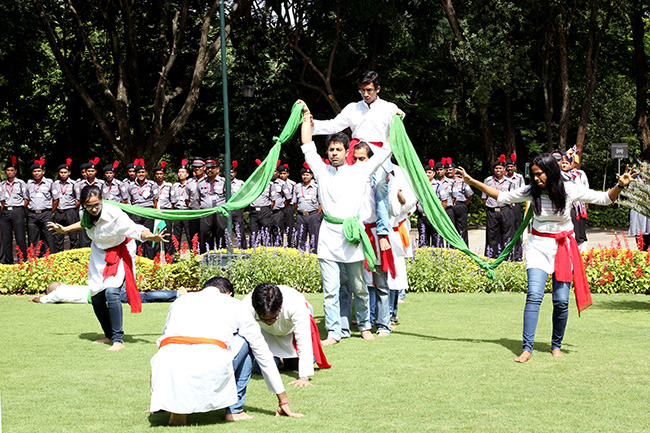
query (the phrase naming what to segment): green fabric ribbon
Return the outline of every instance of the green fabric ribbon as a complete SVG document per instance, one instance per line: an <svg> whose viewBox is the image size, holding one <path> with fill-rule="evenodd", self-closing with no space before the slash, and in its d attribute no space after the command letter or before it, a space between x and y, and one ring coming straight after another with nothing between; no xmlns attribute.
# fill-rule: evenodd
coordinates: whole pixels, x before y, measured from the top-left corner
<svg viewBox="0 0 650 433"><path fill-rule="evenodd" d="M343 224L343 233L346 239L347 240L356 245L361 241L369 272L375 272L376 257L374 248L365 230L364 224L360 221L358 216L349 217L344 219L323 214L324 220L332 224Z"/></svg>
<svg viewBox="0 0 650 433"><path fill-rule="evenodd" d="M103 202L117 206L127 212L140 216L152 219L157 219L169 221L176 221L201 218L219 212L222 216L227 216L229 211L241 209L249 205L261 195L269 184L277 166L281 146L292 138L298 128L302 123L302 111L303 105L294 104L289 118L279 137L272 137L275 143L267 156L241 187L224 205L209 209L189 210L168 210L147 208L109 201Z"/></svg>
<svg viewBox="0 0 650 433"><path fill-rule="evenodd" d="M532 205L528 210L521 225L510 242L495 261L485 261L469 249L455 228L442 206L430 182L407 134L401 116L395 114L390 131L390 143L392 151L400 166L407 174L407 180L430 221L436 230L447 242L473 259L481 269L485 270L489 279L493 280L496 276L494 270L502 261L506 259L532 218Z"/></svg>
<svg viewBox="0 0 650 433"><path fill-rule="evenodd" d="M85 209L84 208L82 215L81 221L80 222L81 226L85 229L92 227L93 223L91 219L92 217L89 212ZM102 215L101 214L103 208L100 208L98 215L98 217Z"/></svg>

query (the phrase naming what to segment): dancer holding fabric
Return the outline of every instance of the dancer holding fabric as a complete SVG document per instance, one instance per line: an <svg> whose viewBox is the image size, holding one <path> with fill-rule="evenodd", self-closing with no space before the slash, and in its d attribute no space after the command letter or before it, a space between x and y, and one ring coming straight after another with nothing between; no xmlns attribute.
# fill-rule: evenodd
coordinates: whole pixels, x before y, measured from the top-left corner
<svg viewBox="0 0 650 433"><path fill-rule="evenodd" d="M91 290L93 308L106 337L93 343L114 343L107 350L114 351L123 349L122 308L120 297L120 288L126 283L127 296L133 313L141 312L141 301L135 281L135 259L136 245L134 239L140 241L167 242L165 231L153 233L145 227L134 223L122 210L115 206L103 206L101 190L98 186L90 185L81 189L80 200L83 207L81 221L65 227L59 224L50 222L48 225L51 231L62 234L84 229L91 240L91 253L88 270L88 284Z"/></svg>
<svg viewBox="0 0 650 433"><path fill-rule="evenodd" d="M573 183L563 181L561 171L554 157L550 154L541 154L532 161L530 171L533 181L530 185L510 191L501 191L474 179L462 168L458 169L466 183L477 188L499 203L507 204L527 201L531 201L533 211L532 234L529 239L526 251L526 267L528 275L528 288L526 304L524 311L523 344L523 351L514 361L522 363L528 361L531 357L540 304L543 298L545 285L549 274L553 274L553 322L552 353L554 357L562 357L561 346L568 316L568 302L573 270L573 278L579 313L592 304L581 255L574 237L571 216L572 202L581 201L602 205L607 205L615 201L622 190L632 182L635 171L629 168L621 175L617 175L618 183L607 192L598 192Z"/></svg>

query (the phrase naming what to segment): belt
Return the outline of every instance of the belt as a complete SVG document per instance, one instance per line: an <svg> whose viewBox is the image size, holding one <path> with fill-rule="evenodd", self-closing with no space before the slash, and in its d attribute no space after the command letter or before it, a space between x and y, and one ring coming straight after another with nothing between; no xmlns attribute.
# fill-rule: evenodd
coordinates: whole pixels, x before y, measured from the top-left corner
<svg viewBox="0 0 650 433"><path fill-rule="evenodd" d="M159 349L169 344L210 344L217 345L222 348L227 350L227 346L222 340L215 339L196 337L171 336L162 340L160 344Z"/></svg>
<svg viewBox="0 0 650 433"><path fill-rule="evenodd" d="M13 207L12 206L9 206L5 207L5 210L13 210Z"/></svg>
<svg viewBox="0 0 650 433"><path fill-rule="evenodd" d="M69 208L65 209L57 208L57 212L62 213L69 210L73 210L76 208Z"/></svg>
<svg viewBox="0 0 650 433"><path fill-rule="evenodd" d="M502 210L503 209L508 207L506 206L502 206L504 207L486 208L489 210L496 212L501 212Z"/></svg>
<svg viewBox="0 0 650 433"><path fill-rule="evenodd" d="M277 209L274 208L272 211L272 213L277 213L283 210L284 208L285 207Z"/></svg>
<svg viewBox="0 0 650 433"><path fill-rule="evenodd" d="M254 210L258 212L259 212L263 209L269 209L270 206L266 205L268 206L260 206L254 207Z"/></svg>
<svg viewBox="0 0 650 433"><path fill-rule="evenodd" d="M311 211L307 211L299 212L304 216L306 216L311 215L318 212L318 210L315 210Z"/></svg>
<svg viewBox="0 0 650 433"><path fill-rule="evenodd" d="M33 213L39 214L48 212L52 212L52 209L35 210L30 210L32 209L28 210Z"/></svg>

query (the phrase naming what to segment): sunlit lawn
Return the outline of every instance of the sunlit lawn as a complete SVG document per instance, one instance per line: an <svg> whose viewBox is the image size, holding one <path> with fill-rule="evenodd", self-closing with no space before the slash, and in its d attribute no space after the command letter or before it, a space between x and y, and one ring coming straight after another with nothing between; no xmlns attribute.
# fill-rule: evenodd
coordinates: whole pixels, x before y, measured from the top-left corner
<svg viewBox="0 0 650 433"><path fill-rule="evenodd" d="M367 343L357 336L325 349L333 368L315 374L312 388L288 390L292 408L307 415L301 419L275 419L276 397L269 393L261 377L255 377L249 386L246 410L256 419L235 424L223 424L223 410L189 417L190 426L174 429L179 431L326 432L410 432L430 431L469 432L646 432L650 430L650 296L617 295L594 295L595 304L578 319L573 304L564 346L565 359L553 359L550 354L551 301L549 296L543 303L533 360L522 366L511 361L519 351L524 294L499 293L495 294L408 294L406 303L400 305L400 325L392 336ZM169 415L145 413L149 402L149 363L166 317L168 304L145 304L141 315L125 312L126 350L114 353L105 351L106 346L92 345L91 340L100 337L98 324L89 305L39 305L28 302L27 297L5 296L0 297L0 392L3 429L7 432L148 432L164 429ZM317 321L322 325L322 296L307 295L316 309ZM282 373L285 384L297 374Z"/></svg>

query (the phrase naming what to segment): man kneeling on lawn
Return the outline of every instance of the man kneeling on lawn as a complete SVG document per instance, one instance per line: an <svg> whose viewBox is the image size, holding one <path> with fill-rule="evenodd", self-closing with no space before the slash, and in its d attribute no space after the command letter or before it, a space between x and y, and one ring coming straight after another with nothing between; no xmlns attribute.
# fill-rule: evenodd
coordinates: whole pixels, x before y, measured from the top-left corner
<svg viewBox="0 0 650 433"><path fill-rule="evenodd" d="M286 369L295 369L296 360L299 374L299 379L289 382L289 385L300 386L312 386L308 378L314 374L314 361L318 364L319 368L328 368L332 366L328 364L322 349L318 330L310 306L303 295L296 290L288 286L264 283L257 286L252 293L246 296L242 301L247 307L254 318L260 325L262 333L273 355L278 358L282 358Z"/></svg>
<svg viewBox="0 0 650 433"><path fill-rule="evenodd" d="M152 359L151 394L150 412L164 410L172 413L169 424L185 424L187 414L226 408L226 421L243 420L253 418L243 411L246 394L246 387L251 376L254 356L257 360L269 390L277 395L279 404L275 415L298 417L304 416L291 411L282 381L272 355L261 333L260 328L242 302L230 296L233 291L232 284L225 278L217 277L208 281L200 292L190 293L177 299L170 307L162 336L158 341L159 350Z"/></svg>

